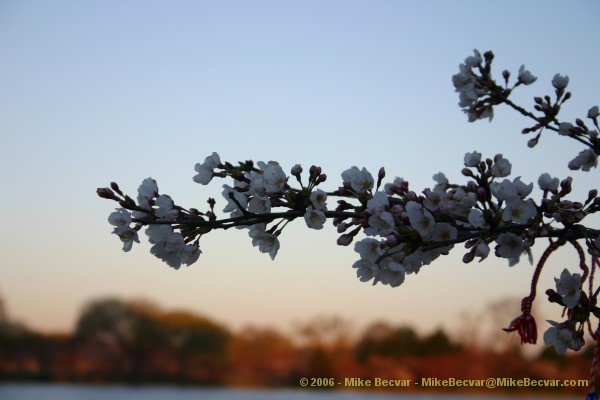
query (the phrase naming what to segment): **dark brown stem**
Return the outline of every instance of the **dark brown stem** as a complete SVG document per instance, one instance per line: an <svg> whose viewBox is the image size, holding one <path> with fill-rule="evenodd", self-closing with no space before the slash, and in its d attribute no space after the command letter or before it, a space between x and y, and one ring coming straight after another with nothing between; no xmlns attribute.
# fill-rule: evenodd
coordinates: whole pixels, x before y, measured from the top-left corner
<svg viewBox="0 0 600 400"><path fill-rule="evenodd" d="M582 282L584 282L587 278L589 273L589 269L586 263L585 258L586 258L585 253L582 248L580 244L576 241L570 239L569 243L574 246L579 256L580 266L583 272L582 278Z"/></svg>

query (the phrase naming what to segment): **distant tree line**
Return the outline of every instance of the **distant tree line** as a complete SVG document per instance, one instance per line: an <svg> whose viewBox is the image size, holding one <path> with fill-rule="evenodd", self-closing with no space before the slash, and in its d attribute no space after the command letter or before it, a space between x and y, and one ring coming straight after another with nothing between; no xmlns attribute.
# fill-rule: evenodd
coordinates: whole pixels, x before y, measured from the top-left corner
<svg viewBox="0 0 600 400"><path fill-rule="evenodd" d="M556 358L552 352L544 352L538 360L525 364L518 347L502 353L479 349L454 341L442 328L427 335L420 335L411 327L374 323L356 338L351 335L346 321L338 317L318 317L297 327L297 336L291 338L274 329L251 327L235 332L208 318L186 311L167 311L149 301L126 301L114 298L106 298L89 302L81 311L73 333L61 335L45 335L10 320L4 310L0 319L0 381L46 381L146 383L165 383L268 387L283 386L297 387L300 377L366 378L415 379L421 376L476 378L480 376L491 376L495 373L509 373L517 377L548 377L556 380L558 374L579 378L585 375L590 353L568 358Z"/></svg>

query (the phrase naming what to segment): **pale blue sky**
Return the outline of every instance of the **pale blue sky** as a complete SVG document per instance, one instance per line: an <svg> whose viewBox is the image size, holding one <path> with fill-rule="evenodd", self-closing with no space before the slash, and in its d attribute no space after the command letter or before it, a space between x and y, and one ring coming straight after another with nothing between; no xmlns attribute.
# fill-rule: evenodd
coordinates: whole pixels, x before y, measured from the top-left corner
<svg viewBox="0 0 600 400"><path fill-rule="evenodd" d="M106 220L114 205L95 196L95 188L114 180L133 195L142 179L150 176L182 206L203 207L208 196L220 196L220 181L206 188L192 182L194 164L216 150L225 161L276 159L287 169L296 163L321 165L333 189L342 171L354 164L374 171L385 165L389 177L402 176L416 189L431 185L431 176L439 171L459 180L464 152L478 150L489 156L502 152L525 181L534 181L544 170L560 177L573 175L578 193L586 193L597 181L597 174L568 173L565 165L580 149L576 144L548 136L532 151L519 131L529 122L499 108L493 123L469 124L459 109L450 77L473 48L496 52L496 72L508 68L515 73L523 62L539 79L535 86L526 88L515 98L528 105L533 95L550 93L549 81L556 72L570 75L574 100L566 107L565 118L584 116L588 108L599 103L598 48L600 3L593 1L505 1L302 1L3 1L0 5L0 175L4 215L0 237L0 289L12 316L40 329L69 329L83 301L108 294L149 297L168 307L186 307L236 326L248 323L286 325L317 314L340 314L360 324L384 317L393 322L410 322L426 331L438 325L455 326L459 310L506 296L526 296L531 267L525 263L510 270L503 261L464 266L459 261L462 251L427 268L396 289L365 284L355 279L353 249L336 247L334 229L308 232L301 220L283 234L281 251L275 263L252 247L249 238L242 232L216 233L202 239L203 255L194 266L175 272L149 254L147 243L124 255ZM546 273L544 290L564 266ZM421 313L414 312L422 298Z"/></svg>

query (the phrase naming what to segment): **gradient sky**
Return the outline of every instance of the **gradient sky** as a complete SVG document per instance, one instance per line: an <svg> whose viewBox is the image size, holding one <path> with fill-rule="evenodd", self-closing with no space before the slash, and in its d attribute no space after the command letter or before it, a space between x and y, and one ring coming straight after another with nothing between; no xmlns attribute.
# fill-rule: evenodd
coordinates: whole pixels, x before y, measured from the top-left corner
<svg viewBox="0 0 600 400"><path fill-rule="evenodd" d="M351 266L357 256L351 248L337 247L335 229L308 230L301 219L284 231L276 261L258 252L244 232L215 232L201 239L203 254L195 265L175 271L150 255L147 242L124 254L106 219L115 204L97 197L94 190L115 180L133 196L144 177L154 177L162 194L169 194L182 206L204 208L209 195L218 197L217 209L223 209L220 180L207 187L193 183L194 165L215 150L223 160L278 160L287 171L295 163L320 165L330 178L324 187L335 189L342 171L355 164L375 172L384 165L390 178L401 175L415 191L432 185L431 175L441 171L458 182L464 153L477 150L489 157L500 152L513 163L513 175L531 183L544 171L559 177L574 176L576 193L583 194L597 183L597 173L568 172L566 165L581 149L576 143L549 135L532 151L519 131L529 123L513 112L498 108L493 122L469 123L458 107L451 77L474 48L495 51L497 73L506 67L515 73L523 62L539 79L537 83L516 93L515 99L529 106L533 96L551 93L550 81L555 73L569 74L574 98L565 108L563 119L583 118L590 107L600 103L600 54L598 50L600 3L593 1L299 1L4 1L0 3L0 167L2 226L0 233L0 290L11 317L40 330L68 330L85 300L109 295L152 298L165 307L185 308L206 314L235 328L248 323L282 326L320 314L339 314L359 325L379 319L410 324L426 332L438 326L457 328L462 310L478 310L491 300L527 296L532 267L524 262L510 269L504 259L462 265L462 248L426 267L397 289L359 282ZM554 257L540 284L541 294L572 260L572 251ZM536 303L545 318L560 319L560 309L544 308L543 296Z"/></svg>

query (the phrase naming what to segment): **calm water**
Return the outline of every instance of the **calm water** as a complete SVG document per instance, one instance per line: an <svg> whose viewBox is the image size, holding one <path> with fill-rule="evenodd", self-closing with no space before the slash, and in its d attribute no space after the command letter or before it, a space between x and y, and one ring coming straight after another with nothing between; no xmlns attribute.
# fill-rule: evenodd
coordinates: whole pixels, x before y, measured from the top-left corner
<svg viewBox="0 0 600 400"><path fill-rule="evenodd" d="M414 394L378 394L368 393L307 391L290 389L282 390L211 389L198 388L158 387L97 386L76 385L37 384L0 384L0 400L144 400L196 400L200 399L215 400L369 400L457 400L461 399L476 400L492 399L497 400L515 399L515 397L477 396ZM542 397L522 397L522 399L542 399Z"/></svg>

